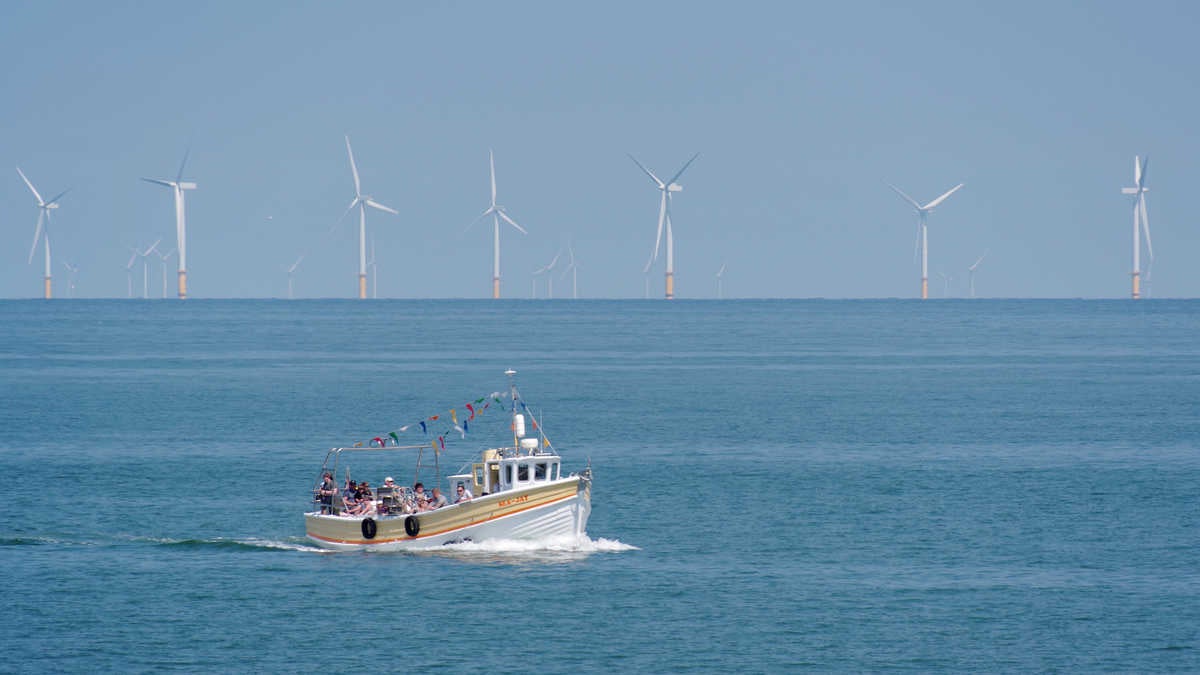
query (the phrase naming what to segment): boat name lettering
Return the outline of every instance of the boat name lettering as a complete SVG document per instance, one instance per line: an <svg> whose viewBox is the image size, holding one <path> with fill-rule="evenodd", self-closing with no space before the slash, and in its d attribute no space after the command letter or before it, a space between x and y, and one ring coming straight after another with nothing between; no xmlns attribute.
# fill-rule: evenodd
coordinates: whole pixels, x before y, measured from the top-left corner
<svg viewBox="0 0 1200 675"><path fill-rule="evenodd" d="M523 495L510 499L504 500L500 500L499 505L500 507L504 507L525 502L529 500L529 495Z"/></svg>

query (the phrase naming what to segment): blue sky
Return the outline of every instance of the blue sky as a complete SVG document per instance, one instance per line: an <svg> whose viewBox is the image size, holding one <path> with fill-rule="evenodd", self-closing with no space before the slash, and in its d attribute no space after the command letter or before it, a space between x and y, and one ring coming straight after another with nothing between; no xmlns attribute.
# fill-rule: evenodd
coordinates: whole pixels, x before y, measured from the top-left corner
<svg viewBox="0 0 1200 675"><path fill-rule="evenodd" d="M41 294L41 263L26 264L38 211L13 167L20 166L46 197L70 186L51 231L57 295L66 295L65 259L80 266L76 293L85 297L125 297L129 248L175 237L170 192L139 177L171 177L190 144L187 176L200 184L188 201L189 284L192 297L285 297L288 265L307 253L294 279L298 297L352 297L356 291L357 242L350 223L328 234L354 193L342 135L351 136L365 191L403 215L368 214L368 232L376 241L380 298L486 297L490 294L491 234L482 223L463 231L488 205L488 148L495 150L500 202L530 234L502 231L504 296L529 297L531 274L573 241L582 297L641 297L657 217L658 193L625 153L668 175L699 151L674 205L677 296L714 297L716 269L726 263L726 297L915 297L920 269L913 261L915 213L884 184L891 181L922 202L965 182L929 219L931 296L942 296L941 271L952 277L950 296L966 296L967 267L988 249L975 281L980 297L1123 297L1128 295L1132 220L1121 186L1131 185L1134 154L1150 155L1148 207L1155 250L1151 292L1156 297L1200 297L1200 236L1185 197L1200 179L1200 51L1195 46L1200 10L1192 3L882 3L757 3L742 7L677 2L577 5L573 3L191 3L6 3L0 29L4 76L0 81L0 152L8 177L0 179L0 297L35 297ZM651 271L652 294L661 297L663 262ZM555 296L563 296L569 280L555 278Z"/></svg>

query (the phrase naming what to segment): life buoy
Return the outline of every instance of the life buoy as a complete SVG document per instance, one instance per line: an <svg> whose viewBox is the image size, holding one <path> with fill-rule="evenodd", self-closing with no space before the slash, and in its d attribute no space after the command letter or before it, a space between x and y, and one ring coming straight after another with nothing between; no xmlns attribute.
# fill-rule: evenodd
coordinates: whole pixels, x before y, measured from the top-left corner
<svg viewBox="0 0 1200 675"><path fill-rule="evenodd" d="M406 518L404 523L405 531L410 537L415 537L419 534L420 528L419 521L415 515L411 515Z"/></svg>
<svg viewBox="0 0 1200 675"><path fill-rule="evenodd" d="M367 517L361 523L361 527L362 535L367 539L372 539L376 536L377 530L377 525L375 519Z"/></svg>

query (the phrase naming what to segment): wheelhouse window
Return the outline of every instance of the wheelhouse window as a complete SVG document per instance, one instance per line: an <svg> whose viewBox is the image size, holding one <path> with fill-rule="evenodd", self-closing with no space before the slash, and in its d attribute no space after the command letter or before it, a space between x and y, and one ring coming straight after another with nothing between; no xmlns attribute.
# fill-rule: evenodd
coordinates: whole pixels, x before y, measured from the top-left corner
<svg viewBox="0 0 1200 675"><path fill-rule="evenodd" d="M548 465L544 462L535 464L535 468L534 479L539 481L546 480L548 475Z"/></svg>
<svg viewBox="0 0 1200 675"><path fill-rule="evenodd" d="M519 464L517 470L518 482L525 482L529 480L529 464Z"/></svg>

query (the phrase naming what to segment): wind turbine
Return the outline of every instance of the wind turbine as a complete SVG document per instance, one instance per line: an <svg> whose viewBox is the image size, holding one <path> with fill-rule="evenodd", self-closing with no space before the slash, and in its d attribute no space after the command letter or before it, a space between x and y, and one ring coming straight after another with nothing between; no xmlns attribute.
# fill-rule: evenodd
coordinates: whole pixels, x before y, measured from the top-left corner
<svg viewBox="0 0 1200 675"><path fill-rule="evenodd" d="M197 189L196 182L183 181L182 177L190 152L190 147L185 153L185 155L174 180L146 178L141 180L167 187L173 189L175 208L178 258L179 262L178 271L178 296L181 300L187 298L186 238L185 191Z"/></svg>
<svg viewBox="0 0 1200 675"><path fill-rule="evenodd" d="M293 276L295 271L306 256L302 255L287 269L288 279L288 299L294 299L293 292Z"/></svg>
<svg viewBox="0 0 1200 675"><path fill-rule="evenodd" d="M69 190L65 190L48 201L43 199L30 181L23 173L18 166L17 171L35 197L39 211L35 235L27 264L31 264L40 238L44 243L44 299L52 299L51 249L48 232L50 224L52 210L59 208L58 200L62 198Z"/></svg>
<svg viewBox="0 0 1200 675"><path fill-rule="evenodd" d="M944 283L943 294L943 299L948 298L948 290L950 282L953 280L953 277L948 275L943 272L939 271L938 274L942 278Z"/></svg>
<svg viewBox="0 0 1200 675"><path fill-rule="evenodd" d="M136 248L131 248L132 254L126 266L127 276L127 296L129 299L133 299L132 292L132 274L133 276L132 268L140 253L140 251Z"/></svg>
<svg viewBox="0 0 1200 675"><path fill-rule="evenodd" d="M371 196L362 194L359 176L348 136L345 139L355 187L355 197L339 219L338 224L357 206L359 210L359 271L358 275L359 287L359 299L366 299L366 248L365 217L366 207L370 206L375 209L396 215L400 215L397 211L373 200Z"/></svg>
<svg viewBox="0 0 1200 675"><path fill-rule="evenodd" d="M723 263L715 276L717 284L717 299L723 299L723 275L726 269L726 264Z"/></svg>
<svg viewBox="0 0 1200 675"><path fill-rule="evenodd" d="M144 251L138 251L136 254L142 258L143 268L143 299L148 299L148 258L150 254L156 252L157 246L161 241L161 237Z"/></svg>
<svg viewBox="0 0 1200 675"><path fill-rule="evenodd" d="M570 244L568 247L569 263L564 269L561 278L564 278L569 272L572 276L572 299L578 299L577 288L577 263L574 256L573 248Z"/></svg>
<svg viewBox="0 0 1200 675"><path fill-rule="evenodd" d="M932 201L922 206L894 185L888 185L915 208L919 216L917 239L917 245L921 252L922 279L921 284L921 299L928 299L927 244L927 216L934 208L963 186L962 182ZM917 253L914 249L914 258Z"/></svg>
<svg viewBox="0 0 1200 675"><path fill-rule="evenodd" d="M506 212L503 206L497 205L496 200L497 195L494 164L494 153L489 148L490 175L491 179L491 199L490 206L468 226L468 230L476 223L489 215L493 215L494 227L494 250L493 283L493 299L498 299L500 295L500 223L501 219L515 228L523 234L528 234L526 230L514 221Z"/></svg>
<svg viewBox="0 0 1200 675"><path fill-rule="evenodd" d="M535 280L538 275L547 274L547 299L553 299L552 288L552 281L553 277L552 272L558 261L561 256L561 251L559 251L549 264L539 269L533 273Z"/></svg>
<svg viewBox="0 0 1200 675"><path fill-rule="evenodd" d="M1145 193L1149 190L1145 186L1148 158L1142 160L1135 155L1135 187L1122 188L1122 194L1134 195L1133 206L1133 260L1132 283L1132 298L1136 300L1141 297L1140 286L1140 244L1139 233L1145 233L1146 245L1151 265L1154 258L1145 200ZM1147 281L1149 281L1149 271L1150 265L1147 265Z"/></svg>
<svg viewBox="0 0 1200 675"><path fill-rule="evenodd" d="M969 274L969 278L970 298L974 298L976 297L974 284L975 272L986 256L989 251L985 250L984 254L980 256L976 262L968 268Z"/></svg>
<svg viewBox="0 0 1200 675"><path fill-rule="evenodd" d="M648 273L650 266L656 261L662 237L664 222L666 226L666 299L674 299L674 257L673 236L670 210L671 194L682 191L683 187L676 182L690 165L700 155L697 153L687 161L672 178L665 183L630 154L630 158L652 179L661 193L660 210L655 247L643 273Z"/></svg>
<svg viewBox="0 0 1200 675"><path fill-rule="evenodd" d="M73 299L73 292L76 286L76 278L79 271L78 267L68 262L63 262L64 267L68 270L69 274L68 281L68 297Z"/></svg>
<svg viewBox="0 0 1200 675"><path fill-rule="evenodd" d="M160 258L162 266L162 299L166 299L167 295L167 260L177 252L173 249L167 253L157 252Z"/></svg>

